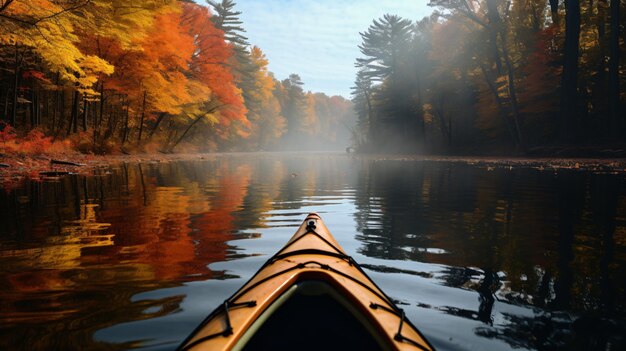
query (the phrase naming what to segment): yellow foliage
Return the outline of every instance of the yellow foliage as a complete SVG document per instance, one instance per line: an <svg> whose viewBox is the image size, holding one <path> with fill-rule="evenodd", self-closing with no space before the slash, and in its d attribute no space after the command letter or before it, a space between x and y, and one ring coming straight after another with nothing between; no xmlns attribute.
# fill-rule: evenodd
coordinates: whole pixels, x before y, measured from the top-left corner
<svg viewBox="0 0 626 351"><path fill-rule="evenodd" d="M0 44L14 45L18 48L26 47L39 56L50 70L59 73L62 80L72 83L76 83L86 91L97 81L100 74L111 74L114 67L107 62L94 56L85 55L76 45L79 40L75 29L85 20L72 11L67 11L61 6L50 0L31 0L29 1L15 1L3 11L6 17L0 19L0 25L3 29L0 35Z"/></svg>
<svg viewBox="0 0 626 351"><path fill-rule="evenodd" d="M98 36L104 37L115 38L125 49L136 45L137 41L146 35L146 33L153 25L156 15L177 11L181 10L174 0L135 0L131 1L123 0L92 0L88 5L77 10L77 15L82 19L78 25L82 31Z"/></svg>

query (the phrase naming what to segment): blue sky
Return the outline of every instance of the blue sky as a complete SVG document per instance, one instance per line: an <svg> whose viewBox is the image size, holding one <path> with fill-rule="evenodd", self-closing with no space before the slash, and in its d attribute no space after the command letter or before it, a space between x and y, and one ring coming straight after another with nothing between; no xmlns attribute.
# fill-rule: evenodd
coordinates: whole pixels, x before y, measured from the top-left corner
<svg viewBox="0 0 626 351"><path fill-rule="evenodd" d="M399 0L263 0L235 0L237 10L243 12L240 17L247 32L246 35L251 43L261 48L270 61L269 68L280 81L292 73L298 73L305 84L305 89L330 95L341 95L348 98L355 74L354 61L360 54L357 46L361 43L359 32L365 32L374 19L382 17L386 13L396 14L408 19L417 20L429 15L433 9L427 6L428 0L403 1Z"/></svg>

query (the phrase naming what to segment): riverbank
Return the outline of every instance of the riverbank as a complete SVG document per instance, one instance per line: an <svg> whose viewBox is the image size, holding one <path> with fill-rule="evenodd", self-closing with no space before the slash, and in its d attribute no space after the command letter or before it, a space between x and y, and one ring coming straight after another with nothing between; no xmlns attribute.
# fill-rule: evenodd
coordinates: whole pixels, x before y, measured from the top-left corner
<svg viewBox="0 0 626 351"><path fill-rule="evenodd" d="M68 174L92 175L102 173L102 170L123 163L157 163L186 160L201 160L224 155L219 153L203 154L176 153L172 154L150 153L100 155L86 154L71 151L59 153L45 153L33 155L23 154L0 154L0 188L13 188L26 179L49 180ZM530 168L545 171L575 170L610 173L626 173L626 158L566 158L544 157L512 157L490 156L433 156L411 155L392 155L374 154L370 155L352 154L345 154L349 157L363 160L380 161L413 161L461 163L490 170L497 169ZM257 153L235 153L243 157L253 155L272 155L271 151Z"/></svg>
<svg viewBox="0 0 626 351"><path fill-rule="evenodd" d="M59 153L45 153L33 155L23 154L0 154L0 187L5 189L15 187L25 179L46 180L53 180L54 178L70 174L92 175L100 173L104 169L123 163L158 163L182 160L202 159L209 156L205 154L165 154L161 153L147 154L124 154L102 155L85 154L70 151Z"/></svg>
<svg viewBox="0 0 626 351"><path fill-rule="evenodd" d="M461 163L490 170L498 168L510 169L517 168L529 168L544 171L576 170L596 172L619 173L626 173L626 158L582 158L528 157L476 156L433 156L399 155L368 155L362 157L375 160L439 162Z"/></svg>

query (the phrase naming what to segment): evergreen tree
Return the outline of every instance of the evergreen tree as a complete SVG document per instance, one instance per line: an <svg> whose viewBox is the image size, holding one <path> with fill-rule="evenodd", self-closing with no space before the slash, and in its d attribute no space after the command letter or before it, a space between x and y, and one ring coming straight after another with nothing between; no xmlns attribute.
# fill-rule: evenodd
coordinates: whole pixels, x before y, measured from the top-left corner
<svg viewBox="0 0 626 351"><path fill-rule="evenodd" d="M236 3L232 0L223 0L219 2L212 0L207 0L207 2L214 10L216 15L212 16L212 21L215 27L223 31L225 39L232 44L234 53L234 59L231 66L237 82L237 86L241 89L246 107L251 114L260 113L258 107L261 103L252 91L256 86L255 78L258 74L258 68L253 62L249 48L250 44L247 37L243 33L247 32L242 26L243 22L239 18L242 12L234 10Z"/></svg>
<svg viewBox="0 0 626 351"><path fill-rule="evenodd" d="M372 82L368 75L366 70L360 70L358 73L353 87L351 87L352 100L358 119L358 123L355 137L355 141L358 147L363 147L366 142L370 143L375 140L375 133L376 123L372 100L373 98L373 91Z"/></svg>
<svg viewBox="0 0 626 351"><path fill-rule="evenodd" d="M283 95L281 100L281 104L284 117L287 119L287 136L292 137L297 134L303 132L304 124L306 115L307 99L302 87L304 83L301 80L300 76L296 74L291 74L288 78L282 81Z"/></svg>
<svg viewBox="0 0 626 351"><path fill-rule="evenodd" d="M420 141L423 131L420 106L416 106L417 82L415 68L412 64L413 59L410 51L414 27L411 21L395 15L386 14L378 20L374 20L366 32L360 33L363 41L359 48L365 57L357 59L356 66L361 69L361 79L368 79L373 83L377 83L378 93L372 96L371 106L375 106L376 123L370 123L370 132L371 142L378 144L387 151L407 151L415 146L415 143Z"/></svg>
<svg viewBox="0 0 626 351"><path fill-rule="evenodd" d="M225 39L236 46L246 49L250 44L247 37L241 34L247 32L240 26L244 23L238 17L242 12L233 10L236 4L233 0L222 0L220 3L212 0L207 0L207 3L212 6L216 13L216 15L212 16L212 21L215 27L223 31L225 35Z"/></svg>
<svg viewBox="0 0 626 351"><path fill-rule="evenodd" d="M382 19L374 20L366 32L360 33L363 41L359 48L365 58L358 58L356 66L360 68L367 68L366 73L372 80L381 82L388 78L398 74L400 71L402 57L406 52L406 48L411 39L412 25L411 21L407 20L395 15L385 14Z"/></svg>

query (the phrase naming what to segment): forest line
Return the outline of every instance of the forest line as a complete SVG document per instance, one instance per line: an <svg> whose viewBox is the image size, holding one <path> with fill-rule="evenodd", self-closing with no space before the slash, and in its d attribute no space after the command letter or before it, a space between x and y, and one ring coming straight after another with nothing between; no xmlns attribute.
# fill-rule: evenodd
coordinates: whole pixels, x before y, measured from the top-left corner
<svg viewBox="0 0 626 351"><path fill-rule="evenodd" d="M624 153L626 137L624 59L624 3L618 0L563 1L555 0L430 0L434 14L416 22L387 13L362 32L361 57L356 59L357 72L351 102L341 97L303 91L303 83L297 73L279 81L268 69L268 61L261 49L249 43L234 0L208 1L205 7L192 1L142 0L129 5L123 0L0 0L0 152L39 152L43 150L73 148L85 153L204 151L246 151L288 149L342 149L350 144L362 152L381 153L393 152L467 154L556 154L563 149L589 147Z"/></svg>
<svg viewBox="0 0 626 351"><path fill-rule="evenodd" d="M280 81L268 69L268 61L261 49L248 42L234 0L208 1L206 6L191 1L157 0L126 1L92 0L64 1L42 0L1 0L0 8L0 136L3 152L34 153L52 150L75 149L85 153L204 151L272 150L277 148L308 149L321 145L325 148L344 148L350 135L349 124L355 120L351 102L341 97L305 91L300 77L295 73Z"/></svg>
<svg viewBox="0 0 626 351"><path fill-rule="evenodd" d="M588 146L624 154L626 135L626 102L624 66L624 3L619 0L562 1L556 0L430 0L429 5L435 9L432 15L416 22L390 14L374 20L368 29L362 32L361 57L355 61L359 70L352 90L359 121L357 142L361 150L369 152L397 152L510 154L515 153L557 154L569 148L576 154Z"/></svg>

